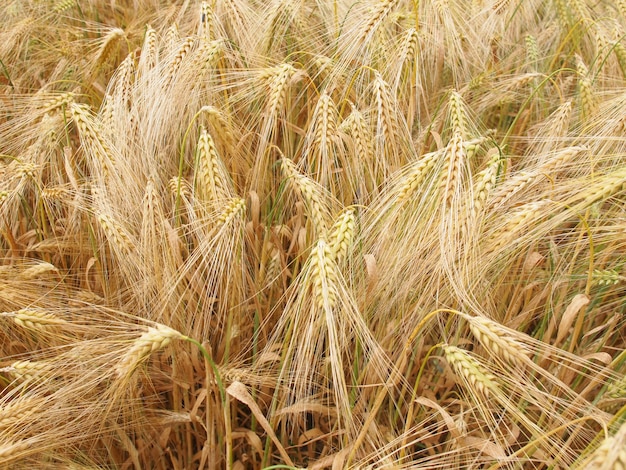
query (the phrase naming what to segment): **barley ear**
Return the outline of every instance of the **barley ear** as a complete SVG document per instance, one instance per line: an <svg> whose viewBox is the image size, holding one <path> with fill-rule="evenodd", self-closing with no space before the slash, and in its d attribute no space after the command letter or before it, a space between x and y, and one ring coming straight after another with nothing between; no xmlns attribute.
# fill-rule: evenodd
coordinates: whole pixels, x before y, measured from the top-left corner
<svg viewBox="0 0 626 470"><path fill-rule="evenodd" d="M158 323L155 327L148 327L148 331L134 341L131 347L116 366L116 370L118 377L129 377L143 362L147 360L152 353L164 348L174 339L186 340L187 338L179 332L171 328Z"/></svg>
<svg viewBox="0 0 626 470"><path fill-rule="evenodd" d="M486 397L493 393L499 394L499 390L496 384L496 378L491 374L474 358L466 351L457 347L445 344L443 348L446 360L451 365L458 376L471 387Z"/></svg>

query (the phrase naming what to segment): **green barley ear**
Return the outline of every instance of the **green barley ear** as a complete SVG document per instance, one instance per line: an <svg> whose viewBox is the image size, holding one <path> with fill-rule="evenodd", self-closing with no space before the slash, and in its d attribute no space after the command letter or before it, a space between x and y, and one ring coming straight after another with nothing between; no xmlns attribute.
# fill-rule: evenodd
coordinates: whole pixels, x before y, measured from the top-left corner
<svg viewBox="0 0 626 470"><path fill-rule="evenodd" d="M596 284L600 286L609 286L618 284L618 283L626 281L626 276L621 275L617 270L609 269L594 269L592 275L592 281Z"/></svg>

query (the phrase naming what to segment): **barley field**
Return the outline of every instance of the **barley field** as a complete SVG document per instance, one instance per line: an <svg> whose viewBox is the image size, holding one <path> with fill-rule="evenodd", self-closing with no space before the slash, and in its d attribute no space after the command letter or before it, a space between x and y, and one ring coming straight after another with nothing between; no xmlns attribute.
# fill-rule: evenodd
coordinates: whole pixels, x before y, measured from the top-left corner
<svg viewBox="0 0 626 470"><path fill-rule="evenodd" d="M0 468L85 470L290 469L547 469L626 470L626 0L2 0L0 7Z"/></svg>

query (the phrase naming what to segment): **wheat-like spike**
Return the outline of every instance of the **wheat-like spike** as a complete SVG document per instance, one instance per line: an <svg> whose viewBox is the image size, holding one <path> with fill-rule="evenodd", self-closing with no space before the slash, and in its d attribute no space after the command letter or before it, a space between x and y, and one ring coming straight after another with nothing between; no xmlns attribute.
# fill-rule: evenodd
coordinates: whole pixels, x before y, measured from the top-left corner
<svg viewBox="0 0 626 470"><path fill-rule="evenodd" d="M326 224L321 202L321 197L315 183L308 177L299 173L294 163L288 157L283 157L281 161L283 170L293 187L299 191L303 198L309 210L309 215L313 222L314 228L319 237L326 232Z"/></svg>
<svg viewBox="0 0 626 470"><path fill-rule="evenodd" d="M113 28L105 35L103 40L96 54L94 64L95 64L94 68L97 69L109 59L117 43L125 37L125 31L120 28Z"/></svg>
<svg viewBox="0 0 626 470"><path fill-rule="evenodd" d="M149 327L147 332L135 340L130 348L121 359L116 367L116 372L119 377L126 377L132 374L140 364L146 360L154 352L164 348L169 345L172 340L177 339L185 340L187 338L176 330L162 324L158 324L153 327Z"/></svg>
<svg viewBox="0 0 626 470"><path fill-rule="evenodd" d="M626 47L620 42L615 42L612 47L618 62L621 71L624 78L626 79Z"/></svg>
<svg viewBox="0 0 626 470"><path fill-rule="evenodd" d="M354 208L349 207L340 214L330 231L330 235L328 244L330 253L332 254L335 265L340 265L343 261L353 240L356 220Z"/></svg>
<svg viewBox="0 0 626 470"><path fill-rule="evenodd" d="M200 195L206 200L225 199L231 196L231 192L225 178L225 170L217 152L214 142L210 134L203 128L198 141L198 154L199 176L196 181L200 186Z"/></svg>
<svg viewBox="0 0 626 470"><path fill-rule="evenodd" d="M313 295L317 305L320 309L333 308L336 304L338 296L337 285L338 277L335 264L333 260L333 254L325 240L319 239L310 256L310 270L312 283Z"/></svg>
<svg viewBox="0 0 626 470"><path fill-rule="evenodd" d="M75 94L71 92L66 92L55 96L43 104L42 109L46 114L52 113L67 106L74 101Z"/></svg>
<svg viewBox="0 0 626 470"><path fill-rule="evenodd" d="M282 267L281 260L280 251L272 244L269 249L270 251L269 260L266 267L265 272L264 279L266 283L270 284L276 281L279 277L280 272Z"/></svg>
<svg viewBox="0 0 626 470"><path fill-rule="evenodd" d="M30 280L35 279L39 277L43 274L53 272L58 273L57 269L53 264L45 262L40 262L20 272L19 277L24 280Z"/></svg>
<svg viewBox="0 0 626 470"><path fill-rule="evenodd" d="M179 47L177 52L168 67L168 81L172 81L176 76L185 58L190 52L196 40L192 37L187 37Z"/></svg>
<svg viewBox="0 0 626 470"><path fill-rule="evenodd" d="M463 144L462 134L456 130L449 144L446 149L446 158L442 173L441 188L443 192L443 204L445 208L449 210L452 206L453 197L458 192L458 187L461 183L461 174L466 158L466 153Z"/></svg>
<svg viewBox="0 0 626 470"><path fill-rule="evenodd" d="M619 12L622 17L622 19L626 19L626 0L616 0L615 3L616 6Z"/></svg>
<svg viewBox="0 0 626 470"><path fill-rule="evenodd" d="M42 189L41 194L42 199L52 201L61 201L66 200L69 195L69 188L61 186L55 187L47 187Z"/></svg>
<svg viewBox="0 0 626 470"><path fill-rule="evenodd" d="M381 154L385 154L385 150L388 146L395 147L395 137L397 134L397 123L389 87L382 77L383 76L376 70L373 83L375 100L377 112L377 126L376 141L378 145L378 150Z"/></svg>
<svg viewBox="0 0 626 470"><path fill-rule="evenodd" d="M71 103L69 107L71 112L72 118L78 129L81 138L89 145L93 148L106 177L108 173L110 165L115 165L115 161L109 147L103 138L99 129L91 117L87 106L76 103Z"/></svg>
<svg viewBox="0 0 626 470"><path fill-rule="evenodd" d="M608 199L617 193L626 190L626 168L621 168L601 178L596 182L587 186L585 190L578 195L586 208L600 201Z"/></svg>
<svg viewBox="0 0 626 470"><path fill-rule="evenodd" d="M135 66L134 53L129 53L119 66L116 72L116 84L114 90L114 97L117 103L121 103L126 108L130 102L131 89L134 82Z"/></svg>
<svg viewBox="0 0 626 470"><path fill-rule="evenodd" d="M132 241L131 238L124 228L111 216L106 214L97 214L97 219L106 236L120 252L127 255L135 252L135 245Z"/></svg>
<svg viewBox="0 0 626 470"><path fill-rule="evenodd" d="M53 12L57 13L61 13L71 8L76 5L76 0L61 0L57 2L56 2L53 8Z"/></svg>
<svg viewBox="0 0 626 470"><path fill-rule="evenodd" d="M59 318L55 314L38 309L29 308L25 308L15 312L8 312L0 315L9 315L13 317L14 322L22 327L30 329L41 330L52 327L63 325L67 323L65 320Z"/></svg>
<svg viewBox="0 0 626 470"><path fill-rule="evenodd" d="M18 162L17 170L17 174L23 179L35 179L38 173L38 166L32 163L28 162Z"/></svg>
<svg viewBox="0 0 626 470"><path fill-rule="evenodd" d="M446 344L442 346L447 362L451 365L457 374L462 377L476 390L488 398L491 393L500 394L496 382L496 378L491 374L474 358L466 351L457 347Z"/></svg>
<svg viewBox="0 0 626 470"><path fill-rule="evenodd" d="M579 0L569 0L573 11L577 17L577 20L581 21L583 24L592 23L592 19L589 13L585 4Z"/></svg>
<svg viewBox="0 0 626 470"><path fill-rule="evenodd" d="M316 129L314 145L318 148L323 149L327 148L331 143L333 138L336 134L337 128L336 122L337 110L331 97L325 91L319 98L314 114L313 119Z"/></svg>
<svg viewBox="0 0 626 470"><path fill-rule="evenodd" d="M414 28L409 28L405 33L400 47L398 55L400 59L400 63L404 64L414 59L416 55L419 36L417 30Z"/></svg>
<svg viewBox="0 0 626 470"><path fill-rule="evenodd" d="M0 408L0 428L4 428L12 425L17 421L22 421L43 405L43 400L34 398L20 397L12 400Z"/></svg>
<svg viewBox="0 0 626 470"><path fill-rule="evenodd" d="M580 56L577 56L577 71L579 78L579 92L581 103L583 116L586 120L590 116L595 113L597 106L594 94L591 80L589 76L589 72L587 67Z"/></svg>
<svg viewBox="0 0 626 470"><path fill-rule="evenodd" d="M607 387L606 394L609 398L618 399L626 397L626 375L619 380L611 382Z"/></svg>
<svg viewBox="0 0 626 470"><path fill-rule="evenodd" d="M357 44L361 45L364 41L368 40L375 31L389 14L399 1L400 0L381 0L373 9L370 16L364 26L362 31L357 40Z"/></svg>
<svg viewBox="0 0 626 470"><path fill-rule="evenodd" d="M107 136L111 137L115 124L115 108L114 99L112 95L106 94L103 100L102 105L98 113L103 130L108 133Z"/></svg>
<svg viewBox="0 0 626 470"><path fill-rule="evenodd" d="M570 118L572 107L572 101L566 101L565 103L561 104L553 114L553 124L551 128L551 135L555 137L559 137L567 135L567 131L569 127Z"/></svg>
<svg viewBox="0 0 626 470"><path fill-rule="evenodd" d="M33 381L39 379L44 379L53 369L50 363L43 361L37 361L24 360L13 362L10 366L2 369L0 371L9 373L14 379L24 381Z"/></svg>
<svg viewBox="0 0 626 470"><path fill-rule="evenodd" d="M403 203L410 199L415 193L430 171L441 156L443 152L437 151L423 155L419 160L412 164L410 170L403 180L403 182L397 193L397 200L399 203Z"/></svg>
<svg viewBox="0 0 626 470"><path fill-rule="evenodd" d="M261 75L265 80L269 88L269 97L267 102L268 116L276 116L279 111L282 107L287 95L287 85L292 76L296 73L296 69L290 64L284 63L267 71Z"/></svg>
<svg viewBox="0 0 626 470"><path fill-rule="evenodd" d="M528 362L528 356L529 352L524 344L517 340L514 336L498 323L486 317L478 316L474 317L463 314L462 316L468 321L471 332L477 338L484 348L498 358L502 358L512 364L524 364Z"/></svg>
<svg viewBox="0 0 626 470"><path fill-rule="evenodd" d="M200 9L200 30L199 35L205 39L210 40L213 36L213 11L208 1L202 1Z"/></svg>
<svg viewBox="0 0 626 470"><path fill-rule="evenodd" d="M198 71L200 77L209 67L214 65L220 57L224 49L224 40L214 40L212 41L202 40L195 54L194 53L191 69Z"/></svg>
<svg viewBox="0 0 626 470"><path fill-rule="evenodd" d="M363 115L353 104L351 113L345 121L354 142L357 159L356 165L358 166L362 165L366 162L370 161L370 157L373 153L371 139L367 130L367 125Z"/></svg>
<svg viewBox="0 0 626 470"><path fill-rule="evenodd" d="M150 25L146 25L146 30L144 40L142 46L139 60L138 69L143 73L151 69L156 65L158 57L157 40L157 33Z"/></svg>
<svg viewBox="0 0 626 470"><path fill-rule="evenodd" d="M176 45L180 40L180 34L179 36L178 26L174 23L167 29L164 40L165 41L165 45L168 51L173 51Z"/></svg>
<svg viewBox="0 0 626 470"><path fill-rule="evenodd" d="M527 63L534 69L535 69L539 60L539 51L536 39L533 35L527 34L524 39L526 47Z"/></svg>
<svg viewBox="0 0 626 470"><path fill-rule="evenodd" d="M448 106L449 108L449 120L453 135L457 132L464 140L467 136L467 119L466 114L461 96L455 89L450 94Z"/></svg>
<svg viewBox="0 0 626 470"><path fill-rule="evenodd" d="M172 195L176 196L180 193L181 196L189 197L191 193L191 188L188 182L184 179L183 179L176 176L169 179L168 183L168 187Z"/></svg>
<svg viewBox="0 0 626 470"><path fill-rule="evenodd" d="M582 468L582 470L626 470L626 424L622 424L620 428L615 435L606 437L592 454L587 462Z"/></svg>
<svg viewBox="0 0 626 470"><path fill-rule="evenodd" d="M563 26L569 25L571 21L570 17L570 13L565 0L554 0L555 4L556 4L557 12L559 19Z"/></svg>
<svg viewBox="0 0 626 470"><path fill-rule="evenodd" d="M546 215L545 208L553 202L547 199L531 202L523 205L512 214L507 220L504 226L495 233L487 240L486 247L489 252L494 252L502 247L507 245L514 240L519 231L526 227L528 223L538 216L542 215Z"/></svg>
<svg viewBox="0 0 626 470"><path fill-rule="evenodd" d="M216 132L227 146L235 145L235 139L232 128L222 111L216 107L208 105L204 105L200 110L209 117L209 122L216 128Z"/></svg>
<svg viewBox="0 0 626 470"><path fill-rule="evenodd" d="M217 223L219 225L229 225L234 218L239 214L245 212L246 205L245 204L245 200L238 197L234 197L218 218Z"/></svg>
<svg viewBox="0 0 626 470"><path fill-rule="evenodd" d="M545 177L550 177L555 170L576 155L586 150L584 147L578 147L574 146L565 148L558 151L553 156L534 171L522 171L517 174L505 182L490 201L490 207L498 206L510 200L514 195L518 194L525 188L531 184ZM567 106L563 111L567 111Z"/></svg>
<svg viewBox="0 0 626 470"><path fill-rule="evenodd" d="M18 454L18 453L29 450L32 446L32 443L22 440L23 441L8 442L0 444L0 462L8 462Z"/></svg>
<svg viewBox="0 0 626 470"><path fill-rule="evenodd" d="M595 284L602 286L606 286L615 285L626 280L626 277L621 275L617 270L607 269L595 269L592 273L592 279Z"/></svg>
<svg viewBox="0 0 626 470"><path fill-rule="evenodd" d="M496 149L492 155L486 166L475 178L476 182L474 186L473 195L473 199L471 209L471 217L476 218L483 208L490 194L491 190L495 187L497 178L502 164L502 157Z"/></svg>

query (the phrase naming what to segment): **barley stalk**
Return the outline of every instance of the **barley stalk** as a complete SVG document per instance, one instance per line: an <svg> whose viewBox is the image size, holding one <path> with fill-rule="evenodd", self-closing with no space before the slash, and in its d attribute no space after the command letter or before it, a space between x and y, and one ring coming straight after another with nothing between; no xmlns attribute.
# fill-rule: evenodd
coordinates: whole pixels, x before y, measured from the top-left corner
<svg viewBox="0 0 626 470"><path fill-rule="evenodd" d="M168 51L173 51L175 46L180 41L180 37L177 25L174 23L167 29L164 40L166 47Z"/></svg>
<svg viewBox="0 0 626 470"><path fill-rule="evenodd" d="M536 39L533 35L527 34L524 39L526 47L527 61L534 71L539 60L539 51Z"/></svg>
<svg viewBox="0 0 626 470"><path fill-rule="evenodd" d="M8 462L18 454L24 451L28 450L32 447L32 443L23 440L13 442L0 444L0 461Z"/></svg>
<svg viewBox="0 0 626 470"><path fill-rule="evenodd" d="M373 84L375 100L377 112L377 127L376 140L378 151L382 155L388 155L392 166L394 162L396 142L395 139L398 134L397 127L396 114L392 111L395 107L393 103L389 87L379 72L375 72L375 76ZM392 152L390 155L388 151L389 147Z"/></svg>
<svg viewBox="0 0 626 470"><path fill-rule="evenodd" d="M21 397L12 400L0 408L0 428L3 428L11 426L18 421L22 421L30 416L43 405L43 400L32 398Z"/></svg>
<svg viewBox="0 0 626 470"><path fill-rule="evenodd" d="M116 72L114 93L115 101L123 106L124 111L127 111L127 107L129 106L130 102L131 89L134 82L135 65L134 58L134 53L129 53L119 66Z"/></svg>
<svg viewBox="0 0 626 470"><path fill-rule="evenodd" d="M621 168L602 177L596 182L591 184L583 191L578 195L582 201L584 206L588 207L600 201L605 200L626 189L626 168Z"/></svg>
<svg viewBox="0 0 626 470"><path fill-rule="evenodd" d="M108 175L110 165L115 165L115 160L109 147L103 138L101 132L96 124L91 117L87 106L74 103L70 103L70 109L73 120L79 132L81 138L88 147L93 150L100 164L105 176Z"/></svg>

